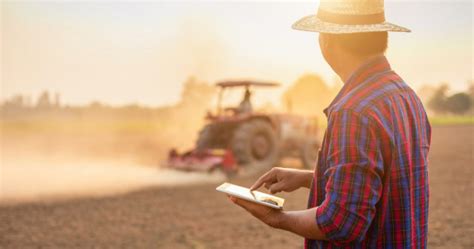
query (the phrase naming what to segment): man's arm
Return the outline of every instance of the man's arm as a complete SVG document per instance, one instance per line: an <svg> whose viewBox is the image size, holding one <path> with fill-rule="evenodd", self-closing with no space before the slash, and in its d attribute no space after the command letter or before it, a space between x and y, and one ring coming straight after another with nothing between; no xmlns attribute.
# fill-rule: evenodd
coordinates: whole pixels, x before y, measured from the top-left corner
<svg viewBox="0 0 474 249"><path fill-rule="evenodd" d="M317 240L327 240L327 239L323 232L319 228L315 219L317 207L309 209L298 211L290 211L282 212L282 217L280 222L277 228L291 232L301 236L305 238Z"/></svg>
<svg viewBox="0 0 474 249"><path fill-rule="evenodd" d="M323 175L326 179L325 188L325 199L319 204L316 214L317 225L329 240L339 245L360 241L364 239L376 213L376 205L381 196L383 186L384 166L380 146L381 133L375 122L367 115L358 113L351 109L332 111L328 124L328 137L327 156L325 160L327 167Z"/></svg>

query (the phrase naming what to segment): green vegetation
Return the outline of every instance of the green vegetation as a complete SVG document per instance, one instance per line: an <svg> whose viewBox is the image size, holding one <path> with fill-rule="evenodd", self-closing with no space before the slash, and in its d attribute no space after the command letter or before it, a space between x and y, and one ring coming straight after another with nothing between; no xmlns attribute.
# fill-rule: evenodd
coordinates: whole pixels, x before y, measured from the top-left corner
<svg viewBox="0 0 474 249"><path fill-rule="evenodd" d="M445 116L433 116L429 117L429 118L431 125L435 126L450 125L474 125L474 115L463 116L459 115L447 115Z"/></svg>

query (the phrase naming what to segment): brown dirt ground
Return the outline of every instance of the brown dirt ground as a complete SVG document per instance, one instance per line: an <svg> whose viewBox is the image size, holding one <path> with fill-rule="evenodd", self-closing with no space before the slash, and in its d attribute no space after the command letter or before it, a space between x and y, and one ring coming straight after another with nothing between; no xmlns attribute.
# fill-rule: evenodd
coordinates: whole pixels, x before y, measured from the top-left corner
<svg viewBox="0 0 474 249"><path fill-rule="evenodd" d="M215 191L215 185L205 185L148 189L115 197L74 199L58 202L41 202L0 207L0 248L197 248L302 248L303 240L297 236L283 231L273 230L258 222L240 209L232 205L225 196ZM431 191L429 229L429 248L474 248L472 234L474 234L473 207L473 187L472 178L474 131L474 126L434 127L433 134L432 149L430 155L430 177ZM285 208L289 210L305 208L307 190L300 190L291 194L281 194L287 201ZM255 179L255 176L233 180L238 184L249 186Z"/></svg>

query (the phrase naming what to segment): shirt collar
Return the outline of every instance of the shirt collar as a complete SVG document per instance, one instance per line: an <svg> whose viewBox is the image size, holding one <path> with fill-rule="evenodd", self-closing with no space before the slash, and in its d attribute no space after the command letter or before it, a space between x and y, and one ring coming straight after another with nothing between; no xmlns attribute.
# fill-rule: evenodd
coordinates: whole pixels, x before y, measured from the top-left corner
<svg viewBox="0 0 474 249"><path fill-rule="evenodd" d="M383 72L391 69L390 65L385 56L383 55L378 55L368 59L357 68L351 75L342 88L331 102L328 107L323 110L324 114L328 117L330 109L342 98L348 93L361 83L365 81L369 77L375 74Z"/></svg>

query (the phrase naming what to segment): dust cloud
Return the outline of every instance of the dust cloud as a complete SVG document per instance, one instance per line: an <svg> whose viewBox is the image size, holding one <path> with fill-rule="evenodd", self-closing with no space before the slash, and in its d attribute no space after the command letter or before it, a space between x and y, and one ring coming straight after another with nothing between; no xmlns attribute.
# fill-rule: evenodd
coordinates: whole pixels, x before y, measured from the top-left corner
<svg viewBox="0 0 474 249"><path fill-rule="evenodd" d="M51 104L47 94L43 95L42 105L28 106L19 101L15 104L1 108L0 127L0 203L6 203L69 198L83 196L100 196L118 194L148 187L192 184L223 181L225 177L217 172L213 174L190 172L179 172L161 167L160 161L166 160L167 153L172 147L182 152L192 148L199 130L204 124L204 116L209 100L214 93L214 87L191 77L184 84L181 99L176 105L161 107L148 107L136 105L114 107L99 103L74 107Z"/></svg>
<svg viewBox="0 0 474 249"><path fill-rule="evenodd" d="M71 160L67 163L62 163L46 161L39 161L31 162L19 160L2 160L0 175L0 204L29 202L38 200L47 201L89 196L106 196L126 193L147 187L166 186L172 186L213 182L217 183L223 181L226 177L220 172L215 172L211 174L200 172L180 172L165 168L149 167L123 162L101 161L88 161L84 160L78 161Z"/></svg>

